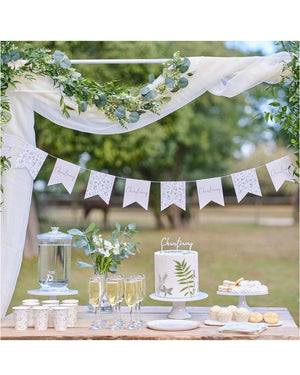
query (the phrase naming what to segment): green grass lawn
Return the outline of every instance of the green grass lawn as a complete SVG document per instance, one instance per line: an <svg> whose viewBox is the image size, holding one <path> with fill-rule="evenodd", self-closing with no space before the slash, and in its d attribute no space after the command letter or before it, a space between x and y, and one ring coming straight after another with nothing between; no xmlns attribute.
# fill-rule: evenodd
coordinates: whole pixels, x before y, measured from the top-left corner
<svg viewBox="0 0 300 375"><path fill-rule="evenodd" d="M125 260L118 272L128 275L134 273L145 273L147 282L147 296L154 292L154 251L160 250L160 239L167 234L172 239L177 239L178 235L184 240L192 241L194 245L193 249L199 251L199 287L201 291L208 293L208 298L201 301L190 303L190 305L209 306L216 304L225 306L231 304L237 304L237 297L225 297L216 295L217 286L225 279L235 280L240 277L253 280L259 280L269 287L269 295L248 297L247 301L250 306L264 306L287 307L299 326L299 264L298 241L298 226L261 226L254 223L219 223L211 221L207 222L203 219L194 221L190 229L183 231L142 229L136 237L140 244L141 253ZM30 289L40 288L37 279L37 256L23 261L15 291L8 313L12 312L11 307L20 304L22 299L30 298L26 292ZM72 248L72 266L70 288L79 290L78 298L81 304L86 304L88 300L88 278L94 272L90 269L78 269L75 264L77 260L88 261L82 249ZM171 304L159 302L146 297L142 304L147 305L169 305ZM136 221L139 229L143 214L139 213L139 217ZM125 223L125 217L113 218ZM127 224L132 219L128 213ZM62 229L66 230L66 226L62 224Z"/></svg>

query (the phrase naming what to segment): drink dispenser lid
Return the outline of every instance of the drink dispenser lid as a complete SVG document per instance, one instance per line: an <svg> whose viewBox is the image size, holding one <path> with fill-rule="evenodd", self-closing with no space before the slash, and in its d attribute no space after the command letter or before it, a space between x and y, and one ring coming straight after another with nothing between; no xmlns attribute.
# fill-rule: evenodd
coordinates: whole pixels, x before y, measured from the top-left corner
<svg viewBox="0 0 300 375"><path fill-rule="evenodd" d="M59 244L63 244L70 245L73 236L69 234L68 234L58 231L59 227L51 227L51 231L46 233L40 234L37 235L38 243L41 244L55 244L53 243Z"/></svg>

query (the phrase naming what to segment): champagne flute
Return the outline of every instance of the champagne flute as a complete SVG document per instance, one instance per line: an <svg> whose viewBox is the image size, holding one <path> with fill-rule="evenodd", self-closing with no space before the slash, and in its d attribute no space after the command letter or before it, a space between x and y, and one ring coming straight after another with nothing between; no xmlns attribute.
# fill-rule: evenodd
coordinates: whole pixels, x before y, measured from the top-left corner
<svg viewBox="0 0 300 375"><path fill-rule="evenodd" d="M118 279L119 289L119 298L117 303L118 315L118 323L121 325L125 323L126 322L122 319L121 310L121 304L124 299L124 287L125 289L124 283L124 279L125 279L124 275L120 274L118 275L116 275Z"/></svg>
<svg viewBox="0 0 300 375"><path fill-rule="evenodd" d="M90 329L101 329L105 323L106 322L102 321L101 316L98 317L99 310L100 304L104 294L105 290L105 276L103 275L96 275L89 279L89 302L92 306L94 310L95 314L95 318L94 321L90 327Z"/></svg>
<svg viewBox="0 0 300 375"><path fill-rule="evenodd" d="M111 276L107 278L106 285L106 291L108 299L112 307L113 317L113 321L111 325L106 328L113 330L121 328L120 327L117 321L117 317L116 306L119 300L119 285L118 278L115 276Z"/></svg>
<svg viewBox="0 0 300 375"><path fill-rule="evenodd" d="M135 277L137 281L137 299L136 308L138 316L137 323L139 325L143 325L147 322L143 320L141 318L141 303L144 298L145 298L146 290L146 284L145 275L143 274L136 274Z"/></svg>
<svg viewBox="0 0 300 375"><path fill-rule="evenodd" d="M124 280L125 289L125 301L128 306L130 309L130 322L128 326L125 328L128 330L134 330L138 328L136 324L135 325L132 319L132 312L133 308L136 303L137 299L137 292L136 279L133 277L129 277Z"/></svg>

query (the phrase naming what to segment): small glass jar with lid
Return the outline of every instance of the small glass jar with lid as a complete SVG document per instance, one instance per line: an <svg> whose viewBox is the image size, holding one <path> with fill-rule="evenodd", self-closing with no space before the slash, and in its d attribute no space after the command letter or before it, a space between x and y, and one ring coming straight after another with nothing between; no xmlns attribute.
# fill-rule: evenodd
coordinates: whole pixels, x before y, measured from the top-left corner
<svg viewBox="0 0 300 375"><path fill-rule="evenodd" d="M42 290L52 291L57 290L67 290L67 286L70 280L71 258L71 247L72 235L66 234L59 231L59 227L51 227L51 231L46 233L37 235L38 243L38 280Z"/></svg>

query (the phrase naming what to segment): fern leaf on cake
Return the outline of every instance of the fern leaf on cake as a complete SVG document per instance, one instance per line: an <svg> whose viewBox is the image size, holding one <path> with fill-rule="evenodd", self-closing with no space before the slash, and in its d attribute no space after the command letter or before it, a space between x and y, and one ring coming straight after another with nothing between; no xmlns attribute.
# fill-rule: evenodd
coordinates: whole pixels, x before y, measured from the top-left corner
<svg viewBox="0 0 300 375"><path fill-rule="evenodd" d="M188 296L192 296L194 295L195 285L194 275L194 271L190 269L190 265L188 266L186 261L184 258L181 263L178 261L174 260L175 264L175 273L177 277L177 280L180 285L186 285L179 291L184 293L185 291L184 296L190 295Z"/></svg>

